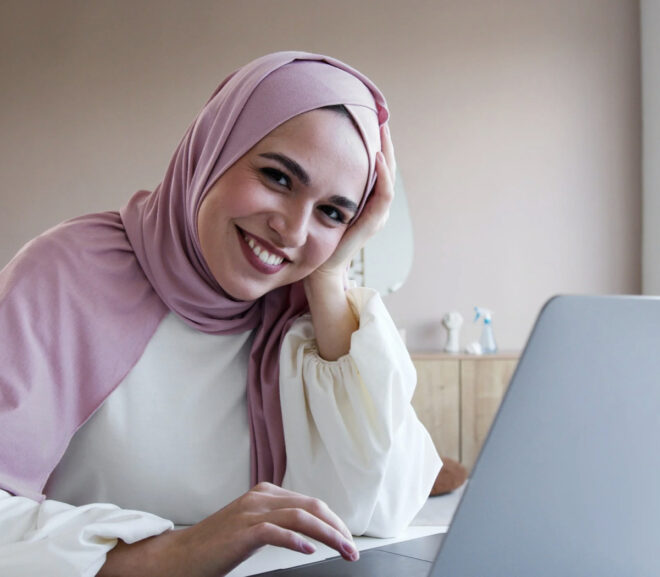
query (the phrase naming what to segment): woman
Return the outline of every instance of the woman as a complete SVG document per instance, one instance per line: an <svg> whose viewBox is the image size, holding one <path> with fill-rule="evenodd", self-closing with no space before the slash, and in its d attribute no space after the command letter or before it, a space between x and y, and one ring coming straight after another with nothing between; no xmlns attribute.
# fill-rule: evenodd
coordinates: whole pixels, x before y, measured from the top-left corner
<svg viewBox="0 0 660 577"><path fill-rule="evenodd" d="M269 55L247 65L224 81L184 136L159 188L138 192L120 212L91 215L64 223L28 244L3 271L0 281L0 327L2 331L0 431L0 570L4 574L93 575L223 575L265 543L309 553L314 547L303 534L330 545L351 561L358 557L350 534L392 535L408 524L428 495L441 461L409 404L415 382L413 367L378 296L367 289L345 290L345 271L351 257L385 221L392 196L393 156L384 97L368 79L339 61L316 55L289 52ZM191 526L181 531L169 531L174 524Z"/></svg>

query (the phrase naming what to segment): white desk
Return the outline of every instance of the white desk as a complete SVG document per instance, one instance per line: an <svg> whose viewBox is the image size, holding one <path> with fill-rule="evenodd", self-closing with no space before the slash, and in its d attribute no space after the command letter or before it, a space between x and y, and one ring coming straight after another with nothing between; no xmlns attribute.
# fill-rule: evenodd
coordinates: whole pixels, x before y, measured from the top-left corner
<svg viewBox="0 0 660 577"><path fill-rule="evenodd" d="M355 543L359 550L363 550L437 533L442 533L446 532L465 487L465 484L451 494L443 496L430 498L405 532L397 537L388 539L381 539L366 537L355 537ZM315 541L316 552L310 555L305 555L286 549L270 546L266 546L228 574L227 577L245 577L272 570L285 568L318 561L337 556L337 552L322 544Z"/></svg>

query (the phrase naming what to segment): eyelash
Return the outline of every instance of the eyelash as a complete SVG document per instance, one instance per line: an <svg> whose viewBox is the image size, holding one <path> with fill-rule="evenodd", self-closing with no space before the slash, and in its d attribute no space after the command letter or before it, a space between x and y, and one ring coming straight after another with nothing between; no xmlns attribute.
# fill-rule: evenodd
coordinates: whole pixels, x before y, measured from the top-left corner
<svg viewBox="0 0 660 577"><path fill-rule="evenodd" d="M285 173L275 168L269 167L265 167L260 170L266 178L277 186L291 190L292 186L291 179ZM320 209L325 215L333 221L340 224L346 224L349 220L342 212L332 205L321 205ZM284 179L285 183L280 182Z"/></svg>
<svg viewBox="0 0 660 577"><path fill-rule="evenodd" d="M321 211L325 214L332 220L338 223L342 224L346 224L348 219L346 217L343 213L333 206L329 205L324 205L320 207ZM337 216L331 216L331 213L333 213Z"/></svg>
<svg viewBox="0 0 660 577"><path fill-rule="evenodd" d="M279 170L275 168L270 167L266 167L261 169L262 174L272 182L280 187L284 187L290 190L291 188L291 180L286 174ZM284 185L281 181L282 179L286 181Z"/></svg>

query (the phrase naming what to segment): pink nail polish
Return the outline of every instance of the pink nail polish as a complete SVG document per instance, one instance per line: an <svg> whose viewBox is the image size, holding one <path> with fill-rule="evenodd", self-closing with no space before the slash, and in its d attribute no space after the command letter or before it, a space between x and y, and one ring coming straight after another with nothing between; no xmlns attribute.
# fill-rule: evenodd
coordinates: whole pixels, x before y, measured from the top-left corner
<svg viewBox="0 0 660 577"><path fill-rule="evenodd" d="M345 556L352 560L357 560L359 556L358 552L354 546L347 541L343 541L341 545L341 549Z"/></svg>

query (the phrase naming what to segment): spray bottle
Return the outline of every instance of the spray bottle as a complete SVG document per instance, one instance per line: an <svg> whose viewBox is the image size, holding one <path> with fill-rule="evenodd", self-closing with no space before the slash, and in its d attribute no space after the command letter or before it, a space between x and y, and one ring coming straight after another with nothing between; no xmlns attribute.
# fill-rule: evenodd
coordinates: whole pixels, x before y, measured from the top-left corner
<svg viewBox="0 0 660 577"><path fill-rule="evenodd" d="M487 354L497 352L497 347L493 333L492 322L492 312L487 309L475 306L475 315L474 322L477 322L481 318L483 318L483 328L480 340L483 353Z"/></svg>

